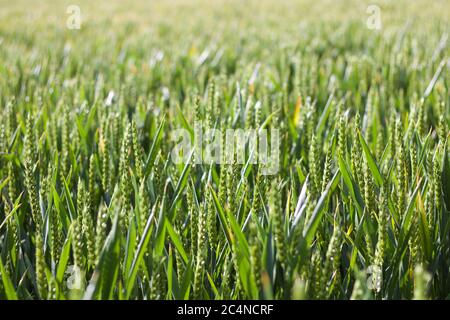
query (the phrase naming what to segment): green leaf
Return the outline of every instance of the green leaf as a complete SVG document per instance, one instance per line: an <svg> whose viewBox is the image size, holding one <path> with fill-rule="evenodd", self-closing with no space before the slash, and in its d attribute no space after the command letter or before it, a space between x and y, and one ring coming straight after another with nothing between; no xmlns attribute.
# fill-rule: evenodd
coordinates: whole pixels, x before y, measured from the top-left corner
<svg viewBox="0 0 450 320"><path fill-rule="evenodd" d="M210 188L213 198L214 203L217 210L221 226L224 233L228 244L231 248L231 244L230 231L228 227L227 219L226 219L224 210L221 204L220 203L218 198L213 188L211 186Z"/></svg>
<svg viewBox="0 0 450 320"><path fill-rule="evenodd" d="M167 219L165 219L166 229L176 248L181 256L183 260L187 265L188 262L188 258L186 253L181 242L181 241L170 223Z"/></svg>
<svg viewBox="0 0 450 320"><path fill-rule="evenodd" d="M157 145L158 147L161 138L162 128L164 127L165 123L165 115L159 126L156 133L155 137L154 137L150 151L145 163L145 167L144 172L146 176L150 174L153 164L154 159L156 155Z"/></svg>
<svg viewBox="0 0 450 320"><path fill-rule="evenodd" d="M189 262L183 276L183 281L180 288L180 296L181 296L183 300L188 300L191 286L192 272L192 260L190 264Z"/></svg>
<svg viewBox="0 0 450 320"><path fill-rule="evenodd" d="M408 231L411 223L412 214L413 214L415 206L416 198L421 185L421 180L420 180L417 185L411 197L407 208L406 213L403 220L403 224L402 228L403 232Z"/></svg>
<svg viewBox="0 0 450 320"><path fill-rule="evenodd" d="M375 181L379 187L383 185L383 179L380 172L375 160L370 150L361 133L361 132L358 131L359 140L365 154L368 165L375 179Z"/></svg>
<svg viewBox="0 0 450 320"><path fill-rule="evenodd" d="M436 71L426 89L423 95L423 99L426 100L431 93L435 86L439 77L447 64L447 60L445 57L440 63L437 70Z"/></svg>
<svg viewBox="0 0 450 320"><path fill-rule="evenodd" d="M188 176L189 170L191 166L191 159L193 155L194 151L193 149L184 167L180 177L177 184L175 188L175 193L174 191L175 196L169 211L171 213L173 212L178 201L187 183Z"/></svg>
<svg viewBox="0 0 450 320"><path fill-rule="evenodd" d="M340 155L338 160L340 171L343 178L345 184L349 190L352 198L360 215L362 214L362 209L363 205L362 201L361 196L359 193L359 189L356 183L349 173L350 171L347 166L347 165Z"/></svg>
<svg viewBox="0 0 450 320"><path fill-rule="evenodd" d="M21 198L23 193L21 193L15 201L14 205L13 203L13 208L8 214L0 225L0 231L5 224L6 226L6 224L16 212L21 206L21 205L19 202Z"/></svg>
<svg viewBox="0 0 450 320"><path fill-rule="evenodd" d="M136 243L137 232L136 228L135 221L136 220L132 219L129 224L129 226L127 236L125 255L124 263L125 269L125 274L129 274L131 266L134 256L134 251Z"/></svg>
<svg viewBox="0 0 450 320"><path fill-rule="evenodd" d="M18 300L14 287L4 267L1 257L0 258L0 272L2 277L4 292L5 290L6 298L9 300Z"/></svg>
<svg viewBox="0 0 450 320"><path fill-rule="evenodd" d="M332 109L334 105L333 101L334 97L334 92L332 92L329 97L321 115L318 122L315 130L316 136L321 136L322 133L325 127L326 122Z"/></svg>
<svg viewBox="0 0 450 320"><path fill-rule="evenodd" d="M174 276L173 267L173 259L172 250L170 246L169 249L169 255L167 273L167 284L168 290L167 295L167 299L174 298L172 297L173 289Z"/></svg>
<svg viewBox="0 0 450 320"><path fill-rule="evenodd" d="M431 258L432 248L431 239L428 225L428 221L426 215L425 209L423 203L422 198L420 194L418 194L419 217L419 229L422 236L422 239L425 256L428 258Z"/></svg>
<svg viewBox="0 0 450 320"><path fill-rule="evenodd" d="M152 222L154 219L155 212L157 207L157 202L153 207L152 211L146 223L141 239L135 252L135 254L128 276L127 284L126 288L127 292L126 297L129 298L134 285L135 285L135 281L137 274L139 265L143 258L145 252L150 240L153 228Z"/></svg>
<svg viewBox="0 0 450 320"><path fill-rule="evenodd" d="M230 224L230 226L234 236L237 238L239 247L244 250L241 252L246 256L244 257L249 258L250 255L249 250L249 246L247 241L242 231L235 218L232 214L228 214L227 216Z"/></svg>
<svg viewBox="0 0 450 320"><path fill-rule="evenodd" d="M56 279L59 284L63 281L64 273L65 273L70 254L71 244L71 238L72 238L70 234L72 231L70 230L66 240L62 249L62 251L59 260L56 275Z"/></svg>
<svg viewBox="0 0 450 320"><path fill-rule="evenodd" d="M208 280L210 284L212 290L215 296L215 297L219 297L220 295L220 294L217 288L214 283L214 282L209 273L210 272L206 272Z"/></svg>
<svg viewBox="0 0 450 320"><path fill-rule="evenodd" d="M118 222L118 213L115 214L112 228L106 240L100 255L99 261L92 277L91 282L86 291L84 299L89 299L96 297L101 300L108 299L108 300L112 299L117 283L116 283L119 271L120 261L120 234ZM89 288L92 284L94 288Z"/></svg>
<svg viewBox="0 0 450 320"><path fill-rule="evenodd" d="M443 166L442 173L442 187L444 199L444 202L448 211L450 211L450 161L448 152L445 150L448 148L444 148Z"/></svg>
<svg viewBox="0 0 450 320"><path fill-rule="evenodd" d="M70 220L72 221L73 220L77 217L77 213L75 209L74 203L73 203L67 182L65 178L63 178L64 188L64 192L66 201L69 211Z"/></svg>
<svg viewBox="0 0 450 320"><path fill-rule="evenodd" d="M164 195L161 204L156 232L156 237L154 251L157 256L161 256L164 248L165 240L166 227L164 213L165 193Z"/></svg>
<svg viewBox="0 0 450 320"><path fill-rule="evenodd" d="M0 184L0 193L1 191L7 184L9 180L9 177L6 177Z"/></svg>
<svg viewBox="0 0 450 320"><path fill-rule="evenodd" d="M339 176L339 170L334 175L332 179L328 184L325 190L320 197L311 217L309 222L303 233L305 239L308 246L311 244L316 232L325 211L325 204L328 200L329 194L330 196L330 191L332 186L337 180Z"/></svg>

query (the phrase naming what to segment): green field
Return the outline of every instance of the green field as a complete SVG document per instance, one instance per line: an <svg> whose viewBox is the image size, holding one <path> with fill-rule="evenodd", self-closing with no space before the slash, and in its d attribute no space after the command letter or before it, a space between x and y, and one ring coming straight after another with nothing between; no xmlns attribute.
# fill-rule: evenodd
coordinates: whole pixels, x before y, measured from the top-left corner
<svg viewBox="0 0 450 320"><path fill-rule="evenodd" d="M10 1L0 0L0 300L11 299L450 299L450 20L450 1L326 1L240 1L236 0L154 1ZM268 135L269 163L276 169L267 174L260 150L249 140L236 144L237 154L220 163L205 158L208 142L226 143L226 129ZM175 161L176 132L182 131L195 142L198 130L219 129L197 153L183 151L184 161Z"/></svg>

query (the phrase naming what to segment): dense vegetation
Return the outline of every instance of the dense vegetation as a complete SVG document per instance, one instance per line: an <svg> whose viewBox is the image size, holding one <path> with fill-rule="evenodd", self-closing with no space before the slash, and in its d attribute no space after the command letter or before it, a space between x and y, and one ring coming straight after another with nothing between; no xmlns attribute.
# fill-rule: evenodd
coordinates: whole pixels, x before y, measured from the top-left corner
<svg viewBox="0 0 450 320"><path fill-rule="evenodd" d="M450 95L448 1L381 2L382 29L373 31L366 24L366 6L354 1L333 2L233 1L146 4L142 1L118 2L98 7L80 0L82 22L80 30L66 28L66 3L48 1L35 8L25 1L1 3L0 49L0 299L263 299L416 299L450 297L450 149L449 145ZM202 121L204 127L280 130L279 171L274 175L262 175L259 164L195 164L192 156L188 163L175 164L169 155L176 142L171 139L172 130L183 128L192 133L195 121Z"/></svg>

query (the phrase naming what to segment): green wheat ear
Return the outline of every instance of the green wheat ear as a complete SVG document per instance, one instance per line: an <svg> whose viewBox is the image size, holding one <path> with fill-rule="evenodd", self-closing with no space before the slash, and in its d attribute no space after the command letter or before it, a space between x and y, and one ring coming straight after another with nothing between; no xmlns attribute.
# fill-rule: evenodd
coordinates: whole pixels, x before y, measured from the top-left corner
<svg viewBox="0 0 450 320"><path fill-rule="evenodd" d="M88 202L89 198L84 201L84 203L81 215L82 215L82 229L84 237L86 241L86 247L88 255L88 262L91 267L95 264L95 259L96 255L95 250L95 243L94 226L91 213L91 207Z"/></svg>
<svg viewBox="0 0 450 320"><path fill-rule="evenodd" d="M132 146L134 157L136 173L137 177L140 182L144 178L143 173L143 163L141 147L139 143L138 137L138 133L136 123L137 122L133 121L131 123L131 128Z"/></svg>
<svg viewBox="0 0 450 320"><path fill-rule="evenodd" d="M257 187L255 187L259 185L260 178L258 176L255 181L255 186L253 190L252 203L251 209L252 219L254 222L255 223L259 220L261 207L261 203L260 194Z"/></svg>
<svg viewBox="0 0 450 320"><path fill-rule="evenodd" d="M236 201L237 203L235 191L236 189L239 177L239 168L237 163L236 165L236 161L237 160L233 159L233 163L227 165L226 181L227 189L227 204L229 213L234 215L235 214L236 206Z"/></svg>
<svg viewBox="0 0 450 320"><path fill-rule="evenodd" d="M380 189L378 200L378 238L375 259L375 264L381 266L383 265L385 255L386 245L387 230L389 223L390 219L388 203L388 199L387 186L385 186Z"/></svg>
<svg viewBox="0 0 450 320"><path fill-rule="evenodd" d="M346 129L346 118L345 116L341 114L338 119L338 123L337 136L338 136L337 149L338 156L339 156L343 159L345 159L346 150L347 146Z"/></svg>
<svg viewBox="0 0 450 320"><path fill-rule="evenodd" d="M70 139L70 134L69 121L70 123L69 114L70 114L68 104L62 100L61 103L63 112L61 128L61 167L60 165L61 170L60 174L61 178L61 184L64 184L63 178L65 179L69 171L70 161L69 157Z"/></svg>
<svg viewBox="0 0 450 320"><path fill-rule="evenodd" d="M211 251L215 251L216 246L217 242L217 226L216 211L211 192L212 191L208 190L204 192L206 192L206 220L208 239L209 244Z"/></svg>
<svg viewBox="0 0 450 320"><path fill-rule="evenodd" d="M230 285L231 275L230 275L232 267L232 263L231 259L229 255L225 255L224 261L222 269L223 273L221 277L221 285L222 295L223 299L230 299L231 291Z"/></svg>
<svg viewBox="0 0 450 320"><path fill-rule="evenodd" d="M434 213L436 204L435 201L435 193L434 195L435 189L436 184L434 180L435 178L434 172L434 168L432 154L427 154L427 175L429 180L427 190L425 197L425 207L429 230L432 231L434 227Z"/></svg>
<svg viewBox="0 0 450 320"><path fill-rule="evenodd" d="M352 170L354 174L355 179L360 189L364 191L364 179L363 175L362 156L362 151L361 146L359 142L358 132L360 131L360 116L358 112L354 118L353 131L353 142L351 152L351 164Z"/></svg>
<svg viewBox="0 0 450 320"><path fill-rule="evenodd" d="M437 158L437 153L433 162L433 180L432 178L433 185L432 185L434 197L434 204L436 212L436 216L438 217L441 215L441 211L442 205L441 206L442 192L442 172L440 164L440 162Z"/></svg>
<svg viewBox="0 0 450 320"><path fill-rule="evenodd" d="M410 149L410 156L411 174L411 185L414 186L416 182L416 179L418 174L417 170L418 172L417 165L418 167L417 158L417 152L416 147L417 146L413 145L412 146Z"/></svg>
<svg viewBox="0 0 450 320"><path fill-rule="evenodd" d="M95 158L93 154L89 157L88 183L87 198L87 203L89 214L92 215L95 209L96 203L95 205L96 199L96 184L95 163Z"/></svg>
<svg viewBox="0 0 450 320"><path fill-rule="evenodd" d="M283 267L286 262L286 248L284 227L283 215L283 211L281 208L281 198L278 180L274 179L271 185L271 191L269 195L269 211L273 227L276 248L277 250L277 259Z"/></svg>
<svg viewBox="0 0 450 320"><path fill-rule="evenodd" d="M440 109L441 109L439 118L437 131L438 133L439 140L442 146L443 145L444 145L446 141L446 138L448 134L448 128L447 130L448 125L445 119L445 109L443 101Z"/></svg>
<svg viewBox="0 0 450 320"><path fill-rule="evenodd" d="M25 184L27 188L28 195L30 203L31 211L33 220L36 226L36 230L40 230L42 223L42 217L38 197L38 186L36 182L35 173L35 166L37 158L36 154L35 145L35 137L31 115L28 115L26 123L26 129L24 142L25 162Z"/></svg>
<svg viewBox="0 0 450 320"><path fill-rule="evenodd" d="M219 184L218 197L221 205L224 207L227 201L227 167L223 162L220 166L219 180Z"/></svg>
<svg viewBox="0 0 450 320"><path fill-rule="evenodd" d="M313 197L317 197L321 188L320 187L320 176L318 164L320 158L319 151L319 146L318 148L319 143L315 135L316 134L313 134L311 140L311 145L309 151L309 168L311 180L311 193Z"/></svg>
<svg viewBox="0 0 450 320"><path fill-rule="evenodd" d="M150 202L145 179L144 178L141 182L139 189L139 215L140 213L139 222L139 233L142 234L146 223L150 214Z"/></svg>
<svg viewBox="0 0 450 320"><path fill-rule="evenodd" d="M211 81L208 88L208 100L206 110L206 128L213 128L214 126L213 120L214 118L214 114L217 110L216 107L216 103L217 93L215 80L211 80Z"/></svg>
<svg viewBox="0 0 450 320"><path fill-rule="evenodd" d="M102 163L102 184L103 188L107 193L110 189L111 180L110 157L110 141L109 137L108 128L105 120L101 127L100 134L101 157Z"/></svg>
<svg viewBox="0 0 450 320"><path fill-rule="evenodd" d="M333 233L329 242L328 247L325 258L325 261L322 273L322 277L320 287L326 289L321 293L326 294L319 298L327 298L327 295L331 293L330 289L332 282L339 283L340 270L339 272L340 257L341 233L338 226L336 222L333 228Z"/></svg>
<svg viewBox="0 0 450 320"><path fill-rule="evenodd" d="M120 200L121 210L119 215L120 219L120 225L123 232L127 232L128 228L129 215L131 211L130 193L131 189L130 176L130 169L129 164L131 144L132 134L132 128L130 122L126 128L125 135L124 133L120 154L119 180L120 182Z"/></svg>
<svg viewBox="0 0 450 320"><path fill-rule="evenodd" d="M194 192L189 185L186 192L186 200L189 219L189 232L190 240L189 238L190 244L191 254L194 254L196 252L197 236L197 231L195 226L197 225L197 220L198 216L195 212L196 210L194 202L193 193Z"/></svg>
<svg viewBox="0 0 450 320"><path fill-rule="evenodd" d="M80 178L77 185L78 186L77 195L77 215L72 221L72 239L73 253L74 265L84 270L84 248L83 223L83 212L86 200L86 195L83 183Z"/></svg>
<svg viewBox="0 0 450 320"><path fill-rule="evenodd" d="M331 179L331 172L333 163L333 159L332 148L329 148L327 153L326 154L323 173L322 182L321 192L324 193L327 186Z"/></svg>
<svg viewBox="0 0 450 320"><path fill-rule="evenodd" d="M47 299L48 290L48 286L47 279L45 271L46 270L46 266L44 254L43 242L42 237L40 231L38 231L35 238L36 254L36 277L37 289L40 299Z"/></svg>
<svg viewBox="0 0 450 320"><path fill-rule="evenodd" d="M310 269L308 274L309 278L309 283L308 292L309 298L314 299L320 299L324 294L324 289L322 286L322 273L323 269L322 264L322 260L320 252L316 247L314 250L311 258Z"/></svg>
<svg viewBox="0 0 450 320"><path fill-rule="evenodd" d="M108 213L108 209L107 205L103 202L100 206L99 213L98 211L95 230L95 257L96 259L95 264L99 263L98 262L99 257L106 238L107 229Z"/></svg>
<svg viewBox="0 0 450 320"><path fill-rule="evenodd" d="M7 145L6 132L4 124L1 124L0 129L0 152L3 152L7 153Z"/></svg>
<svg viewBox="0 0 450 320"><path fill-rule="evenodd" d="M395 126L395 140L396 164L397 186L396 195L397 207L398 213L403 217L405 209L407 181L406 163L406 159L403 141L403 130L401 125L401 121L398 119Z"/></svg>
<svg viewBox="0 0 450 320"><path fill-rule="evenodd" d="M365 157L363 163L364 191L364 195L365 207L367 211L367 212L372 213L371 214L375 212L376 208L375 203L375 189L373 180L368 163L366 158ZM376 217L372 215L374 219Z"/></svg>
<svg viewBox="0 0 450 320"><path fill-rule="evenodd" d="M247 99L247 102L245 108L245 122L244 126L246 129L250 129L253 128L253 123L254 117L253 113L254 109L253 104L253 95L249 95Z"/></svg>
<svg viewBox="0 0 450 320"><path fill-rule="evenodd" d="M52 240L51 243L51 256L55 264L59 262L60 256L61 251L63 246L63 235L61 222L56 209L52 208L49 213L50 217L51 233Z"/></svg>
<svg viewBox="0 0 450 320"><path fill-rule="evenodd" d="M201 291L203 280L204 268L205 264L206 244L206 237L207 233L206 224L206 210L204 202L199 208L198 215L197 236L197 240L196 261L194 273L193 298L196 299L201 299L202 296Z"/></svg>
<svg viewBox="0 0 450 320"><path fill-rule="evenodd" d="M260 204L259 195L256 190L256 187L254 192L251 211L252 211L252 215L249 224L250 265L251 265L251 279L256 287L258 296L261 289L261 273L262 269L261 260L261 247L260 242L258 238L257 225L259 218L259 214Z"/></svg>

